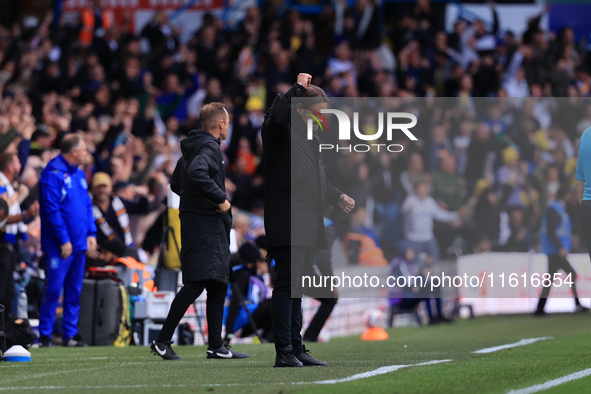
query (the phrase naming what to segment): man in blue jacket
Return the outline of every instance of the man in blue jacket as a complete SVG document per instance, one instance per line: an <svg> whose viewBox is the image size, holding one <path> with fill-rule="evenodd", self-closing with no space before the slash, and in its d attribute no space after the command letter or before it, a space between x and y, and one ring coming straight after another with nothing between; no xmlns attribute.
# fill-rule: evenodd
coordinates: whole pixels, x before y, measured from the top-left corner
<svg viewBox="0 0 591 394"><path fill-rule="evenodd" d="M63 287L64 300L63 305L63 346L74 347L83 347L88 346L80 341L78 333L79 303L83 282L87 250L92 251L96 250L96 227L93 216L92 205L84 172L78 167L85 162L87 150L84 140L77 134L65 136L61 144L61 154L49 163L41 176L40 187L41 244L44 256L46 279L43 299L40 311L40 346L45 347L54 346L51 339L58 300Z"/></svg>

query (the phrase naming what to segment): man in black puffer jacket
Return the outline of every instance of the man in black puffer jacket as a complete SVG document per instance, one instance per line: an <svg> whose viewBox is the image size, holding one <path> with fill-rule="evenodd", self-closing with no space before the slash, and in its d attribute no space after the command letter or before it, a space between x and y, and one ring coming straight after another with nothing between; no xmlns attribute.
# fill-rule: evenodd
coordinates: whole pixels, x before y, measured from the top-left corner
<svg viewBox="0 0 591 394"><path fill-rule="evenodd" d="M209 346L207 350L207 358L227 359L236 358L246 358L250 355L231 350L223 345L221 336L224 302L228 285L230 281L230 232L232 223L231 206L226 196L224 164L219 142L228 138L229 114L222 103L210 103L202 108L200 118L203 130L192 130L181 143L182 156L179 160L171 179L171 189L180 196L181 239L182 243L181 256L183 280L184 285L175 298L161 332L151 346L151 352L167 360L176 360L181 359L171 348L171 339L175 329L189 306L207 289L207 318L209 334Z"/></svg>

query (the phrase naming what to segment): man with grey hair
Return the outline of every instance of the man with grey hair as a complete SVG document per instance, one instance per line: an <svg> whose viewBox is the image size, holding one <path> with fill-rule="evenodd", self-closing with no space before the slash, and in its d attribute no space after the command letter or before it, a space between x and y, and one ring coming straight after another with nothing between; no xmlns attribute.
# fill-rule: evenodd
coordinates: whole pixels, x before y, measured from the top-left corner
<svg viewBox="0 0 591 394"><path fill-rule="evenodd" d="M44 265L46 280L40 312L40 347L53 347L52 336L59 296L63 289L64 298L63 307L64 312L63 325L63 346L72 347L83 347L88 346L79 340L78 324L80 305L80 298L86 261L86 251L93 252L96 248L96 228L85 173L79 168L86 160L87 150L85 141L76 133L65 136L61 144L61 154L49 162L41 176L40 190L41 244L44 255Z"/></svg>

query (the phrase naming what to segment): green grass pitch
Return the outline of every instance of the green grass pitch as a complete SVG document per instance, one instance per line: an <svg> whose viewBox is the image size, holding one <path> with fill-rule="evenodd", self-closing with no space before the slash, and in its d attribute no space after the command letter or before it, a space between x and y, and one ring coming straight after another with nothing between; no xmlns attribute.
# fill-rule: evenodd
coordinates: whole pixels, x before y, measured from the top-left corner
<svg viewBox="0 0 591 394"><path fill-rule="evenodd" d="M459 321L447 325L389 330L390 340L378 342L361 342L358 337L336 338L327 343L309 345L313 355L330 363L328 368L273 369L274 349L270 344L234 346L236 350L249 352L252 356L246 360L206 360L204 347L176 347L176 352L185 359L178 362L166 362L149 353L149 349L142 347L116 348L112 347L32 349L32 363L0 363L0 393L156 393L188 393L201 392L224 393L368 393L502 393L531 386L591 368L591 314L557 314L539 318L524 315L481 317L471 321ZM376 376L335 384L318 384L319 381L336 380L394 365L412 365L431 361L452 360L439 364L407 367ZM547 393L591 393L591 375L542 392ZM473 354L474 350L517 342L523 338L553 337L553 339L486 354Z"/></svg>

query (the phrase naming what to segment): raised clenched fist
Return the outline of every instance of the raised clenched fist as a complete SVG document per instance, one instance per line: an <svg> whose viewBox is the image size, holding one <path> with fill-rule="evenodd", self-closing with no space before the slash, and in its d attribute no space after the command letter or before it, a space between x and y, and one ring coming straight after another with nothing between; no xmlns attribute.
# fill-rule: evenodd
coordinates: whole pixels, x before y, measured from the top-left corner
<svg viewBox="0 0 591 394"><path fill-rule="evenodd" d="M306 88L310 85L312 78L313 77L309 74L305 73L299 73L297 77L297 83L301 85Z"/></svg>

